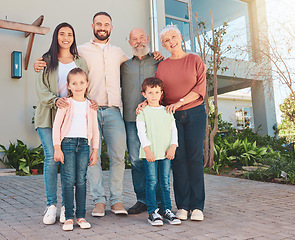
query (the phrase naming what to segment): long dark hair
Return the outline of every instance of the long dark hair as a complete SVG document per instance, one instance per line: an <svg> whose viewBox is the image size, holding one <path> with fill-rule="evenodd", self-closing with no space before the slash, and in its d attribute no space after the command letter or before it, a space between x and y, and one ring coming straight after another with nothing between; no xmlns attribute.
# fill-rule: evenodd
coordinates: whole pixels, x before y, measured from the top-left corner
<svg viewBox="0 0 295 240"><path fill-rule="evenodd" d="M69 24L65 22L64 22L62 23L61 23L55 28L52 39L51 45L48 51L42 56L45 61L47 62L48 70L52 71L56 69L58 65L58 55L59 49L58 38L58 34L59 30L63 27L68 27L72 30L73 34L73 42L70 48L70 53L73 55L78 55L78 53L76 43L75 32L72 26Z"/></svg>

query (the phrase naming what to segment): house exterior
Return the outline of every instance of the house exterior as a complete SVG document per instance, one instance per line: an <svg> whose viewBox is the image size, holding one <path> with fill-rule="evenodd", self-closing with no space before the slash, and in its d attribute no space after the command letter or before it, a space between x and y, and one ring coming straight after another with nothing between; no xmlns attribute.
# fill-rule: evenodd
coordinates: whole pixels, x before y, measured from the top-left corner
<svg viewBox="0 0 295 240"><path fill-rule="evenodd" d="M221 114L222 120L232 123L234 128L241 129L248 127L254 129L254 118L252 102L251 94L249 93L238 91L230 92L218 95L218 110ZM212 96L208 101L213 101Z"/></svg>
<svg viewBox="0 0 295 240"><path fill-rule="evenodd" d="M252 95L254 122L255 127L261 125L261 133L273 135L272 127L276 122L272 84L270 80L266 85L261 77L257 78L255 67L259 65L260 57L256 53L255 49L259 47L259 31L267 32L264 0L139 0L88 0L84 2L74 0L69 2L56 0L46 1L29 0L23 1L11 0L13 1L2 1L0 11L0 20L10 21L28 24L32 24L40 15L44 15L44 21L42 26L50 28L49 33L42 35L36 34L34 40L27 70L22 67L22 78L11 78L11 52L16 51L22 52L22 62L24 66L29 38L24 37L24 32L8 30L0 28L0 79L1 83L0 106L1 115L0 136L0 144L8 146L9 141L14 142L19 138L30 146L38 146L40 142L32 121L34 114L33 106L38 102L35 90L35 82L37 74L33 71L33 64L50 46L53 31L60 22L68 22L73 26L76 32L76 40L78 45L88 41L93 37L91 25L93 16L96 12L105 11L112 15L114 27L111 36L111 43L122 48L127 55L131 56L131 50L128 42L129 32L135 27L142 27L150 36L151 48L162 52L165 57L169 55L160 44L158 38L158 32L168 23L177 24L183 35L188 52L198 52L195 36L195 22L193 12L198 12L198 16L209 23L209 8L213 13L216 27L220 26L223 22L229 20L228 35L226 41L237 48L241 48L248 43L252 44L244 53L228 52L224 64L230 69L220 76L218 82L219 94L248 87L252 87Z"/></svg>

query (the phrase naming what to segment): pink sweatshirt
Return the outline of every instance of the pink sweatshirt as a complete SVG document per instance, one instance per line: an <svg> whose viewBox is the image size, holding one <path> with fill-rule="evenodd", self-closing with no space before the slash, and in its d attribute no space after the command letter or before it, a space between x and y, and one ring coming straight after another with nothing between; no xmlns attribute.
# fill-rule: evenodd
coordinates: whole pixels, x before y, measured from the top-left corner
<svg viewBox="0 0 295 240"><path fill-rule="evenodd" d="M66 136L70 129L74 110L74 103L72 98L68 98L69 107L60 109L57 110L57 114L56 114L53 126L53 145L61 145L62 140ZM94 109L93 111L90 107L90 103L91 104L89 100L87 100L87 134L88 144L90 145L91 139L93 148L98 148L99 144L99 135L100 137L98 126L97 113Z"/></svg>

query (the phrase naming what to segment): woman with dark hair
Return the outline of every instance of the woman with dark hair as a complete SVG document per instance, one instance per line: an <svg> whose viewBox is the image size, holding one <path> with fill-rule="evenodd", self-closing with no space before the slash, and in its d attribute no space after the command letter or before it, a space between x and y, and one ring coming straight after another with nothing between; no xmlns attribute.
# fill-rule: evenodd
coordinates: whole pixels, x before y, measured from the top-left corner
<svg viewBox="0 0 295 240"><path fill-rule="evenodd" d="M54 31L50 48L43 56L43 58L46 63L44 70L40 71L36 83L36 90L39 101L35 113L35 126L43 147L45 156L44 167L44 179L47 201L47 207L43 219L43 224L54 224L56 220L57 188L57 176L59 163L54 161L54 150L52 136L52 128L57 108L63 108L69 106L66 100L67 92L67 76L70 70L77 67L82 68L87 74L88 72L86 61L78 56L74 29L69 23L61 23L56 27ZM64 203L62 202L60 217L60 222L65 222L64 207Z"/></svg>

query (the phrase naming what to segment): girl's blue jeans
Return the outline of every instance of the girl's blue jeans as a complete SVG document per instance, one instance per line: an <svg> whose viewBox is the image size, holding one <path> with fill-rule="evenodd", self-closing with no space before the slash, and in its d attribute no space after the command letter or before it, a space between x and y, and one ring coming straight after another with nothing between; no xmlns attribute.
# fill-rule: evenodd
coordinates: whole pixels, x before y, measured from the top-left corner
<svg viewBox="0 0 295 240"><path fill-rule="evenodd" d="M172 206L171 207L170 188L170 171L171 161L168 159L157 160L153 162L149 162L144 158L144 163L146 178L146 200L147 210L149 214L155 211L158 208L156 196L157 183L160 188L161 204L163 210L167 209L171 210Z"/></svg>
<svg viewBox="0 0 295 240"><path fill-rule="evenodd" d="M58 204L57 203L57 181L58 167L60 166L60 162L55 162L54 159L54 150L52 136L52 128L39 128L41 127L37 128L37 132L41 141L44 152L45 157L44 164L44 182L47 200L47 206L54 205ZM64 207L64 201L63 199L62 204ZM62 175L61 177L61 183L62 181Z"/></svg>
<svg viewBox="0 0 295 240"><path fill-rule="evenodd" d="M63 180L63 185L65 208L65 215L66 219L74 219L74 196L76 203L76 218L84 218L86 211L86 177L89 160L89 149L88 140L85 138L64 138L61 144L61 148L64 155L64 164L61 164L61 168ZM75 189L75 195L74 192L74 187Z"/></svg>

